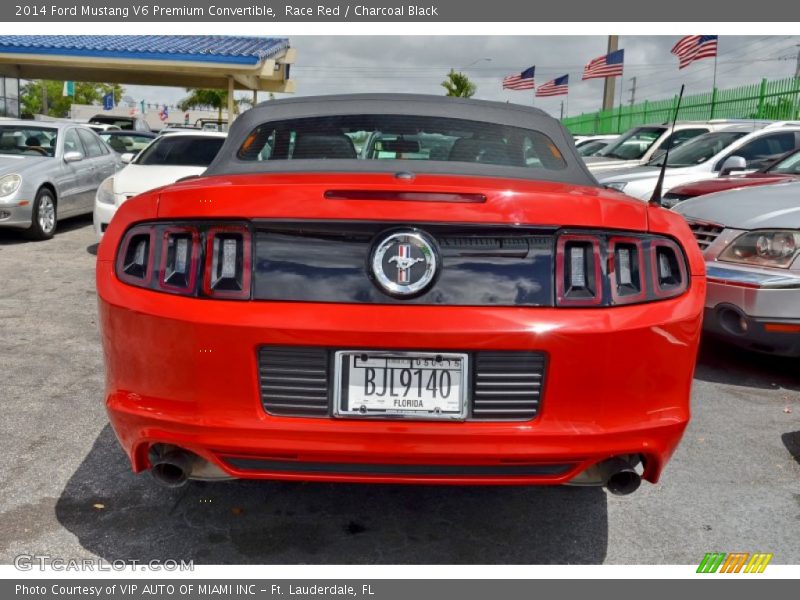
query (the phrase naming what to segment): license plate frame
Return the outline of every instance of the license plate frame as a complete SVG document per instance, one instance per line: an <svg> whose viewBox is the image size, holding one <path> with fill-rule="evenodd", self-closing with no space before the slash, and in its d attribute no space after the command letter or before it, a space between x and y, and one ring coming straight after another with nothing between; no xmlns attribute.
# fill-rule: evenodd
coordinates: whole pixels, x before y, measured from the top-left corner
<svg viewBox="0 0 800 600"><path fill-rule="evenodd" d="M379 350L341 350L334 353L333 416L339 418L368 419L388 420L401 419L445 421L465 421L468 415L468 401L470 386L469 372L470 362L468 353L453 352L407 351ZM458 368L446 368L450 365L426 367L417 367L429 371L441 369L460 372L460 383L457 395L457 410L436 411L411 408L355 408L350 405L349 390L349 380L352 367L351 356L361 361L365 354L369 360L394 360L399 361L428 360L459 361ZM391 368L403 368L397 366Z"/></svg>

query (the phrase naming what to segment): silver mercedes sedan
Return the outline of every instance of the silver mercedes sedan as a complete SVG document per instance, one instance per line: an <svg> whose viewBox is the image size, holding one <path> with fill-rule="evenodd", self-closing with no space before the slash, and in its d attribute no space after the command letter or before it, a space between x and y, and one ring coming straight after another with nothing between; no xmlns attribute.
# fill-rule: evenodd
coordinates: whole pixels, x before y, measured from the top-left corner
<svg viewBox="0 0 800 600"><path fill-rule="evenodd" d="M686 218L705 256L708 280L704 322L704 330L742 347L761 352L789 356L800 356L800 182L737 189L697 197L678 204L673 210Z"/></svg>
<svg viewBox="0 0 800 600"><path fill-rule="evenodd" d="M114 174L122 164L116 154L89 127L67 122L55 122L2 120L0 124L0 227L23 229L34 239L49 239L55 234L58 220L92 212L96 190L104 179Z"/></svg>

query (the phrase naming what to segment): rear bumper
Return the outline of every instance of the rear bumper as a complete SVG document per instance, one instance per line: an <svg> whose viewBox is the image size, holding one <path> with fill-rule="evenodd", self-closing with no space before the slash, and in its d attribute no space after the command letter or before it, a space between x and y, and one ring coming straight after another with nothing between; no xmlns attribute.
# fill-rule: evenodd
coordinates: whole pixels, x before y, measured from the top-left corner
<svg viewBox="0 0 800 600"><path fill-rule="evenodd" d="M625 453L645 458L645 479L655 482L678 443L689 418L689 395L701 324L705 277L693 277L691 291L676 299L646 305L603 309L556 309L350 305L217 301L177 297L127 286L110 276L112 264L100 261L98 283L101 328L107 366L106 402L111 423L136 472L149 468L148 449L155 443L173 444L196 453L234 477L328 481L475 484L562 484L596 462ZM257 370L257 348L264 344L336 347L457 350L537 350L548 354L548 370L539 415L528 422L436 422L284 417L268 416L261 403Z"/></svg>

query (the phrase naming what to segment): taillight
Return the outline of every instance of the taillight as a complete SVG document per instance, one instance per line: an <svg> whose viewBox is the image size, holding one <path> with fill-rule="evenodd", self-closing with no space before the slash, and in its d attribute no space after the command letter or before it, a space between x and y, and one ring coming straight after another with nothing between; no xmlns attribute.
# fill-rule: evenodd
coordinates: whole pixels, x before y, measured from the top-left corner
<svg viewBox="0 0 800 600"><path fill-rule="evenodd" d="M131 285L181 295L227 299L249 299L251 276L251 233L248 225L237 223L226 224L214 223L159 223L134 225L124 236L117 253L116 272L120 280Z"/></svg>
<svg viewBox="0 0 800 600"><path fill-rule="evenodd" d="M209 228L206 237L206 252L205 273L203 283L203 290L206 295L213 297L235 299L247 299L250 295L251 248L249 228L243 226L222 226Z"/></svg>
<svg viewBox="0 0 800 600"><path fill-rule="evenodd" d="M134 285L149 287L153 275L155 243L153 228L148 226L136 226L129 230L124 237L117 258L117 275L121 280Z"/></svg>
<svg viewBox="0 0 800 600"><path fill-rule="evenodd" d="M681 293L686 289L686 267L680 250L675 243L667 239L658 239L653 241L651 255L654 289L654 293L660 297L672 297Z"/></svg>
<svg viewBox="0 0 800 600"><path fill-rule="evenodd" d="M613 236L608 241L608 273L612 300L613 304L626 304L640 302L646 299L647 289L645 277L646 272L644 258L643 240L638 238Z"/></svg>
<svg viewBox="0 0 800 600"><path fill-rule="evenodd" d="M161 258L160 263L159 286L163 290L172 292L192 294L195 290L199 259L200 261L200 236L197 228L190 226L177 226L173 227L167 227L163 230L161 238Z"/></svg>
<svg viewBox="0 0 800 600"><path fill-rule="evenodd" d="M593 236L572 234L564 234L559 237L556 258L556 289L558 304L562 306L590 306L600 304L603 298L600 242L598 238Z"/></svg>
<svg viewBox="0 0 800 600"><path fill-rule="evenodd" d="M632 234L621 235L610 233L580 232L566 232L559 235L556 247L556 305L565 307L621 305L653 301L678 296L687 289L689 283L684 255L679 246L671 240L660 236Z"/></svg>

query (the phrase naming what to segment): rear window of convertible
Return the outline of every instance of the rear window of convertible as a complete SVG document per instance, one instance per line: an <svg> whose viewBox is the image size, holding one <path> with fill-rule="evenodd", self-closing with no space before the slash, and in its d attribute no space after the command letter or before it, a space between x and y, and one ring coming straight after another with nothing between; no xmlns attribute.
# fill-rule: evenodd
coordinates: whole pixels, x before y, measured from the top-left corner
<svg viewBox="0 0 800 600"><path fill-rule="evenodd" d="M486 122L425 116L393 115L344 115L339 116L311 117L267 122L256 127L247 137L237 152L238 158L243 161L312 160L341 159L373 161L402 159L409 160L475 163L560 170L567 166L562 153L551 139L542 132L518 127Z"/></svg>

